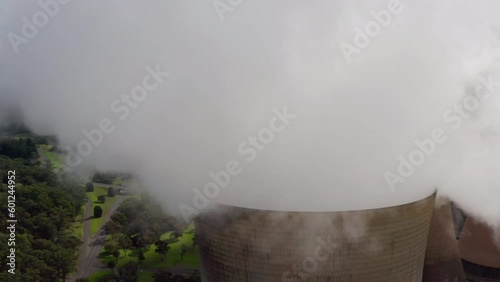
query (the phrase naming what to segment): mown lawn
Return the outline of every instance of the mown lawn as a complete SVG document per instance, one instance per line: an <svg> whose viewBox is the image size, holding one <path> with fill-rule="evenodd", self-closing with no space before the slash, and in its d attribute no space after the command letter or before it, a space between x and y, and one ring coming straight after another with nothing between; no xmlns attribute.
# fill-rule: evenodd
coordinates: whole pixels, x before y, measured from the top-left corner
<svg viewBox="0 0 500 282"><path fill-rule="evenodd" d="M143 282L153 282L155 281L154 277L154 273L153 272L141 271L139 269L138 277L138 281Z"/></svg>
<svg viewBox="0 0 500 282"><path fill-rule="evenodd" d="M72 234L82 240L84 231L83 225L84 227L84 223L83 221L86 210L86 206L84 205L83 204L81 213L75 219L75 221L72 226L73 230Z"/></svg>
<svg viewBox="0 0 500 282"><path fill-rule="evenodd" d="M35 136L31 133L23 132L25 133L19 133L14 136L15 139L17 139L31 137L31 138Z"/></svg>
<svg viewBox="0 0 500 282"><path fill-rule="evenodd" d="M110 274L111 274L111 270L101 270L103 271L99 271L92 273L93 274L89 276L89 280L93 282L98 280Z"/></svg>
<svg viewBox="0 0 500 282"><path fill-rule="evenodd" d="M136 281L145 282L154 282L154 272L140 271L139 269L138 276L138 280ZM104 270L102 271L94 272L89 278L90 282L95 282L104 277L110 274L111 274L111 270Z"/></svg>
<svg viewBox="0 0 500 282"><path fill-rule="evenodd" d="M144 253L145 259L139 266L139 268L147 269L152 268L167 268L177 265L187 266L195 268L199 267L200 263L198 246L192 246L193 242L192 239L194 235L194 226L190 225L179 239L177 242L170 244L170 249L165 259L162 260L163 256L155 252L156 247L154 244ZM125 257L125 252L120 251L121 256L119 257L117 266L120 266L130 261L138 262L137 256L137 252L132 252L130 249ZM112 256L101 253L100 260L106 265L108 261L115 259ZM181 247L183 243L187 246L187 250L182 260L181 259ZM170 236L170 232L163 234L162 239L166 239Z"/></svg>
<svg viewBox="0 0 500 282"><path fill-rule="evenodd" d="M63 167L63 161L64 163L63 156L57 153L49 151L45 152L44 153L48 160L50 160L52 164L53 168L58 169L62 167Z"/></svg>
<svg viewBox="0 0 500 282"><path fill-rule="evenodd" d="M51 162L53 170L54 169L58 169L63 167L64 165L64 156L61 154L55 153L57 152L50 151L51 147L51 145L42 145L37 145L40 149L41 154L42 154Z"/></svg>
<svg viewBox="0 0 500 282"><path fill-rule="evenodd" d="M112 207L116 200L117 200L118 196L112 197L108 197L107 194L108 187L94 185L94 192L87 192L87 195L90 201L91 205L91 209L90 228L90 235L92 236L97 233L103 224L106 216L109 211ZM93 218L93 211L95 206L100 206L103 210L103 215L99 218ZM105 195L106 199L104 204L98 203L98 196Z"/></svg>

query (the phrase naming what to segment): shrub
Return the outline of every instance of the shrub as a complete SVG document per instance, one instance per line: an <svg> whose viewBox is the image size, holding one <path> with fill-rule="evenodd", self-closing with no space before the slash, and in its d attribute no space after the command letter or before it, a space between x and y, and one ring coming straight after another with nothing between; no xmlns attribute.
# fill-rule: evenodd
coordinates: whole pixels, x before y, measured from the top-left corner
<svg viewBox="0 0 500 282"><path fill-rule="evenodd" d="M89 192L93 192L94 190L94 186L92 182L88 182L85 186L86 187L86 191Z"/></svg>
<svg viewBox="0 0 500 282"><path fill-rule="evenodd" d="M101 207L99 206L95 206L94 209L94 217L96 218L100 218L102 215L103 211Z"/></svg>
<svg viewBox="0 0 500 282"><path fill-rule="evenodd" d="M108 196L110 197L114 197L116 194L115 189L113 187L109 187L108 190Z"/></svg>

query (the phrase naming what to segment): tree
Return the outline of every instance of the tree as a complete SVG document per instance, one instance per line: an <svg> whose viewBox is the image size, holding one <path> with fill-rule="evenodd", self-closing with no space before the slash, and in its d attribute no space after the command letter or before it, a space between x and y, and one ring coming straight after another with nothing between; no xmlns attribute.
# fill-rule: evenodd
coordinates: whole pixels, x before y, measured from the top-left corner
<svg viewBox="0 0 500 282"><path fill-rule="evenodd" d="M117 241L119 248L123 250L125 254L126 257L127 253L127 249L131 248L132 246L132 240L126 235L121 234L123 235L118 237Z"/></svg>
<svg viewBox="0 0 500 282"><path fill-rule="evenodd" d="M94 217L96 218L100 218L102 215L103 211L101 207L99 206L95 206L94 209Z"/></svg>
<svg viewBox="0 0 500 282"><path fill-rule="evenodd" d="M157 253L158 253L163 256L162 261L166 258L166 256L168 253L170 249L170 247L167 241L165 240L160 240L155 243L156 248L155 251Z"/></svg>
<svg viewBox="0 0 500 282"><path fill-rule="evenodd" d="M16 201L23 204L16 206L16 213L26 219L16 223L15 254L16 258L15 271L17 275L13 276L6 271L0 272L0 281L64 281L67 276L75 270L77 256L74 250L81 246L81 241L71 234L71 228L76 216L81 214L82 207L86 199L85 188L67 175L56 175L49 163L42 163L37 160L37 146L33 138L8 139L0 138L0 193L4 193L2 197L7 198L8 189L9 171L16 171L16 183L22 184L22 189L17 189L15 195ZM0 242L8 242L8 235L0 231ZM7 254L10 247L6 245L0 245L0 253ZM7 222L6 213L0 213L0 222Z"/></svg>
<svg viewBox="0 0 500 282"><path fill-rule="evenodd" d="M116 265L116 262L114 261L110 261L107 263L107 267L110 268L110 269L113 274L113 271Z"/></svg>
<svg viewBox="0 0 500 282"><path fill-rule="evenodd" d="M183 259L183 257L186 252L187 252L187 246L184 244L182 244L181 249L181 262Z"/></svg>
<svg viewBox="0 0 500 282"><path fill-rule="evenodd" d="M155 282L160 282L169 281L170 277L171 279L173 274L170 271L166 270L160 270L154 274Z"/></svg>
<svg viewBox="0 0 500 282"><path fill-rule="evenodd" d="M112 235L110 236L114 236L116 234L121 232L123 228L123 226L112 220L110 221L109 221L104 225L104 229L106 233Z"/></svg>
<svg viewBox="0 0 500 282"><path fill-rule="evenodd" d="M37 148L35 143L32 138L21 138L17 139L13 138L5 139L0 141L0 154L8 157L13 159L20 158L26 160L35 160L39 157Z"/></svg>
<svg viewBox="0 0 500 282"><path fill-rule="evenodd" d="M109 254L113 254L115 251L119 249L118 244L114 241L109 241L105 243L103 248L105 252Z"/></svg>
<svg viewBox="0 0 500 282"><path fill-rule="evenodd" d="M113 179L116 178L116 175L112 173L103 173L95 172L95 173L93 176L92 181L96 183L112 184L113 183Z"/></svg>
<svg viewBox="0 0 500 282"><path fill-rule="evenodd" d="M194 247L197 243L196 233L195 233L192 238L192 247Z"/></svg>
<svg viewBox="0 0 500 282"><path fill-rule="evenodd" d="M54 260L53 264L59 277L61 277L64 282L68 274L73 272L76 268L73 262L77 259L73 249L68 249L58 246L52 254Z"/></svg>
<svg viewBox="0 0 500 282"><path fill-rule="evenodd" d="M128 281L132 282L137 281L138 277L138 267L137 263L133 261L129 261L120 268L118 270L121 280L119 281Z"/></svg>
<svg viewBox="0 0 500 282"><path fill-rule="evenodd" d="M150 248L152 244L153 244L159 240L161 236L158 234L150 230L148 230L144 232L143 237L142 239L144 244L145 244Z"/></svg>
<svg viewBox="0 0 500 282"><path fill-rule="evenodd" d="M143 264L141 263L145 260L144 251L143 249L139 249L138 252L138 256L139 264Z"/></svg>
<svg viewBox="0 0 500 282"><path fill-rule="evenodd" d="M118 249L114 251L113 252L112 254L114 258L115 256L115 262L117 263L118 258L120 257L120 253Z"/></svg>
<svg viewBox="0 0 500 282"><path fill-rule="evenodd" d="M174 227L176 228L171 232L170 237L170 238L175 239L180 238L183 234L183 233L182 229L178 229L178 227Z"/></svg>
<svg viewBox="0 0 500 282"><path fill-rule="evenodd" d="M98 197L98 201L102 204L104 204L106 199L107 198L103 195L99 195Z"/></svg>
<svg viewBox="0 0 500 282"><path fill-rule="evenodd" d="M108 196L111 197L115 197L116 193L114 188L113 187L109 187L108 190Z"/></svg>
<svg viewBox="0 0 500 282"><path fill-rule="evenodd" d="M86 188L86 192L93 192L94 190L94 186L92 182L88 182L88 184L87 182L85 186Z"/></svg>
<svg viewBox="0 0 500 282"><path fill-rule="evenodd" d="M201 276L199 272L200 271L196 271L190 275L187 280L189 282L201 282Z"/></svg>
<svg viewBox="0 0 500 282"><path fill-rule="evenodd" d="M123 203L119 206L117 213L116 211L112 217L111 216L111 221L115 222L121 226L125 227L126 226L130 223L130 220L126 215L119 211L120 208Z"/></svg>

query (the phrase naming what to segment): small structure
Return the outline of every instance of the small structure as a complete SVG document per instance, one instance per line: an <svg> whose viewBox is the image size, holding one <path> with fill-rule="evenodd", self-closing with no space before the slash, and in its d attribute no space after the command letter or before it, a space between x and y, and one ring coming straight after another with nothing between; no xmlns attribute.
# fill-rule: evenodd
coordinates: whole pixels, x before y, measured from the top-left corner
<svg viewBox="0 0 500 282"><path fill-rule="evenodd" d="M116 188L116 190L117 194L122 195L128 195L130 194L129 191L123 188Z"/></svg>

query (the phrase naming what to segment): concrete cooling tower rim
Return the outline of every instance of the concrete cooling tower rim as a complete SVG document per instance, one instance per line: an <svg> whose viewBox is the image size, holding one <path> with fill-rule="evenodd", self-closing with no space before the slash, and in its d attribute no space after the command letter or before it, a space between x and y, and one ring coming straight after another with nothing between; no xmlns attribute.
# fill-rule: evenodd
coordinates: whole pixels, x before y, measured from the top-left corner
<svg viewBox="0 0 500 282"><path fill-rule="evenodd" d="M334 207L327 212L258 210L232 206L220 206L195 218L195 226L200 253L201 274L205 282L225 282L244 281L248 282L295 281L306 281L298 275L306 274L307 281L399 281L418 282L422 281L427 239L434 206L436 191L432 194L409 203L381 208L349 211L335 211ZM314 271L310 268L305 268L312 259L315 263ZM320 254L319 250L325 247L329 250ZM316 253L320 255L322 259L317 259Z"/></svg>
<svg viewBox="0 0 500 282"><path fill-rule="evenodd" d="M324 204L306 208L298 208L293 206L293 203L287 203L287 205L278 205L274 206L270 205L265 206L261 204L256 205L252 205L242 202L226 201L222 200L214 201L215 205L229 207L244 209L277 212L309 212L313 213L318 212L337 212L360 211L378 210L378 209L395 207L413 203L425 199L438 192L436 187L429 192L424 194L422 193L419 197L415 197L411 199L398 199L394 200L395 198L385 201L389 204L374 203L371 205L367 204L360 208L355 205L351 208L340 208L333 200L328 208Z"/></svg>

